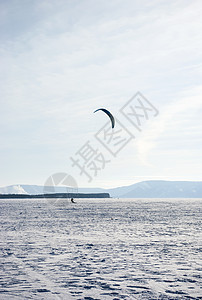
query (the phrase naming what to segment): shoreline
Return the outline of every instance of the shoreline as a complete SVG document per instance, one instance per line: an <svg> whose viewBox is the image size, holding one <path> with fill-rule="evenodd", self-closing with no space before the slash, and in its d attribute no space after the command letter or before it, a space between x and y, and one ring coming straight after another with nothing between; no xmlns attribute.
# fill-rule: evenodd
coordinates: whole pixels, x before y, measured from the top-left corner
<svg viewBox="0 0 202 300"><path fill-rule="evenodd" d="M51 194L39 194L35 195L25 194L0 194L0 199L23 199L27 198L31 199L36 198L110 198L110 194L108 193L53 193Z"/></svg>

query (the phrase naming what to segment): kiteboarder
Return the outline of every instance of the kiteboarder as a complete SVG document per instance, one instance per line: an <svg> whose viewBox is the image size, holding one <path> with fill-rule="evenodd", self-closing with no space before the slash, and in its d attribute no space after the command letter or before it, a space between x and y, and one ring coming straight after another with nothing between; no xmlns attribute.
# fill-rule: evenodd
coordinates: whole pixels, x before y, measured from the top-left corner
<svg viewBox="0 0 202 300"><path fill-rule="evenodd" d="M71 200L72 203L76 203L72 197Z"/></svg>

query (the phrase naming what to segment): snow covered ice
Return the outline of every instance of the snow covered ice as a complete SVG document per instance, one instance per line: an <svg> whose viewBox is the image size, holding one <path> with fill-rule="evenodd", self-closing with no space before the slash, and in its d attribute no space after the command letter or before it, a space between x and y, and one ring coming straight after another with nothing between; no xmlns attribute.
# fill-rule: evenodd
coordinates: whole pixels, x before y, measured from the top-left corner
<svg viewBox="0 0 202 300"><path fill-rule="evenodd" d="M202 271L201 258L201 209L202 199L141 199L76 199L77 204L73 204L68 200L59 200L55 203L50 200L0 200L1 228L1 235L0 244L1 252L0 285L0 299L121 299L198 299L202 298L201 275Z"/></svg>

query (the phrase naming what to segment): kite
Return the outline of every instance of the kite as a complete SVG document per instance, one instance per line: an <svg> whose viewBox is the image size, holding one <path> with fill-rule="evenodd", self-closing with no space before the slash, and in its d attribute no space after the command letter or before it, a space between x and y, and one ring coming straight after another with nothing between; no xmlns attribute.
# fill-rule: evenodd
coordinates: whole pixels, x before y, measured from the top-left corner
<svg viewBox="0 0 202 300"><path fill-rule="evenodd" d="M108 115L111 121L112 127L113 129L115 125L115 120L113 116L107 109L101 108L96 110L95 109L94 113L100 110L102 111Z"/></svg>

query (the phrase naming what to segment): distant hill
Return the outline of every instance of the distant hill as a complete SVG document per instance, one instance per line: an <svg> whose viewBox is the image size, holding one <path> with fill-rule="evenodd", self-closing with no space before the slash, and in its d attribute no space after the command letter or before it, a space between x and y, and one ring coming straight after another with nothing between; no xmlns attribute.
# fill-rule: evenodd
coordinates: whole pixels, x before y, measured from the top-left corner
<svg viewBox="0 0 202 300"><path fill-rule="evenodd" d="M14 185L3 187L0 188L0 194L25 194L34 195L48 193L65 193L76 192L75 189L70 188L62 186L55 186L47 187L36 185L29 185L17 184L19 185ZM108 192L104 189L98 188L79 188L78 191L80 193L103 193Z"/></svg>
<svg viewBox="0 0 202 300"><path fill-rule="evenodd" d="M146 181L134 184L126 189L125 190L119 197L124 198L202 198L202 182L180 181L162 181L158 180L160 181Z"/></svg>
<svg viewBox="0 0 202 300"><path fill-rule="evenodd" d="M111 189L93 188L79 188L77 193L109 193L111 197L120 198L202 198L202 182L182 181L171 181L155 180L150 181L145 181L141 182L128 186L124 186ZM44 186L32 185L23 185L13 185L5 187L0 188L0 194L31 194L29 195L44 194ZM52 188L50 192L53 193L64 193L75 192L70 188L57 186L57 187Z"/></svg>

